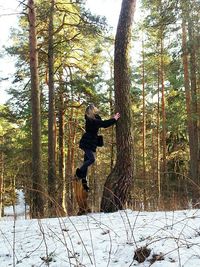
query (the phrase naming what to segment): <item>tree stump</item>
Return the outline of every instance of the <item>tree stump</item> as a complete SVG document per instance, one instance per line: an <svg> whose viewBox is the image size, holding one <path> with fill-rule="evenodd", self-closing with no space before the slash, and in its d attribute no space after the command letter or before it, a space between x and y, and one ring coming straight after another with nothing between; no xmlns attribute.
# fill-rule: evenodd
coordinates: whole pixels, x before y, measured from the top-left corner
<svg viewBox="0 0 200 267"><path fill-rule="evenodd" d="M74 178L73 183L74 194L79 207L79 211L78 211L77 215L83 215L88 213L91 212L90 208L88 206L88 201L87 203L88 196L88 192L85 191L82 184L82 180L80 179Z"/></svg>

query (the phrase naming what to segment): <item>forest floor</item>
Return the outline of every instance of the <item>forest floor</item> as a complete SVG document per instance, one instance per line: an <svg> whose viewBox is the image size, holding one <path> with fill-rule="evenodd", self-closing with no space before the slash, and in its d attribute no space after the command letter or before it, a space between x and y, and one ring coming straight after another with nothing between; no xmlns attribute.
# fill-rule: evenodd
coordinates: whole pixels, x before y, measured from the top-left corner
<svg viewBox="0 0 200 267"><path fill-rule="evenodd" d="M41 266L60 267L76 267L80 266L91 267L127 267L131 266L142 267L195 267L200 266L200 210L188 210L161 212L143 212L128 210L124 210L113 213L92 213L88 215L36 220L24 219L18 217L14 220L7 216L0 220L0 267L16 266L17 267L37 267ZM6 214L9 215L8 209Z"/></svg>

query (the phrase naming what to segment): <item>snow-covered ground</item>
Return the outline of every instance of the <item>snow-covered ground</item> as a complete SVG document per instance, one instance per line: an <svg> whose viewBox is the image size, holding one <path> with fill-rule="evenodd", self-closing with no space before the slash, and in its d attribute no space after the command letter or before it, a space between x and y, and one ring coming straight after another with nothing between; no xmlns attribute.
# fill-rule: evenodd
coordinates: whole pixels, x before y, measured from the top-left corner
<svg viewBox="0 0 200 267"><path fill-rule="evenodd" d="M106 214L100 213L60 218L36 220L24 220L6 221L5 219L0 221L0 267L14 266L21 267L29 267L49 266L54 267L83 266L88 267L92 266L99 267L105 267L109 266L116 267L141 266L164 267L196 267L200 266L200 210L190 210L170 212L138 212L129 210L125 210L114 213ZM136 249L140 250L143 246L149 249L150 255L141 263L133 259Z"/></svg>

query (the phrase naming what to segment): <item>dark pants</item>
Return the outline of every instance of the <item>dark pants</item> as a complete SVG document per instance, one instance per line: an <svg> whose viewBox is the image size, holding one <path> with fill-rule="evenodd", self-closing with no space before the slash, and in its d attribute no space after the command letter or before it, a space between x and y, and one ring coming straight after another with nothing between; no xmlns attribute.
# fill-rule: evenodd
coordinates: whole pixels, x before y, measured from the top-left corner
<svg viewBox="0 0 200 267"><path fill-rule="evenodd" d="M87 175L88 167L95 162L95 156L93 151L89 149L84 149L85 154L84 155L84 160L83 164L80 168L80 170L84 177L88 176Z"/></svg>

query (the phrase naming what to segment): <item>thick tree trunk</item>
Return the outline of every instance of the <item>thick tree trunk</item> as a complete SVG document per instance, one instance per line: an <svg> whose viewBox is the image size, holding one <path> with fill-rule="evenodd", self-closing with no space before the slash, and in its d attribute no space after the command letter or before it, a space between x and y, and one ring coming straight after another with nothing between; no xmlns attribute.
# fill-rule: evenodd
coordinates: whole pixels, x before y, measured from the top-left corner
<svg viewBox="0 0 200 267"><path fill-rule="evenodd" d="M117 155L116 164L112 172L107 178L104 188L101 206L101 210L107 212L112 212L123 208L125 203L126 203L133 179L133 144L131 112L130 93L130 78L129 57L129 53L131 34L131 30L135 8L136 0L123 0L118 24L115 42L114 72L115 98L115 105L116 111L120 112L121 117L117 123L116 129Z"/></svg>
<svg viewBox="0 0 200 267"><path fill-rule="evenodd" d="M42 185L42 176L41 153L41 129L40 106L40 94L39 85L38 62L37 42L36 27L36 21L35 4L35 0L29 0L28 3L29 30L29 37L30 59L31 85L31 93L32 115L32 184L32 194L31 215L33 218L38 217L42 217L44 214L44 205L42 193L43 190Z"/></svg>
<svg viewBox="0 0 200 267"><path fill-rule="evenodd" d="M112 125L111 132L111 138L110 153L110 171L112 171L114 164L114 128ZM109 91L109 97L110 111L110 115L114 114L113 113L113 89L111 85L110 84ZM111 75L111 79L113 78L112 75L112 67L110 67L111 69L110 71Z"/></svg>
<svg viewBox="0 0 200 267"><path fill-rule="evenodd" d="M54 0L51 0L51 3L49 19L49 25L48 36L49 34L48 43L48 60L49 78L48 82L49 90L49 98L48 121L48 187L49 201L48 205L49 211L49 216L54 216L57 214L56 201L57 201L56 194L56 152L55 119L55 100L54 77L54 52L53 45L54 47L53 40L53 27L54 5Z"/></svg>

